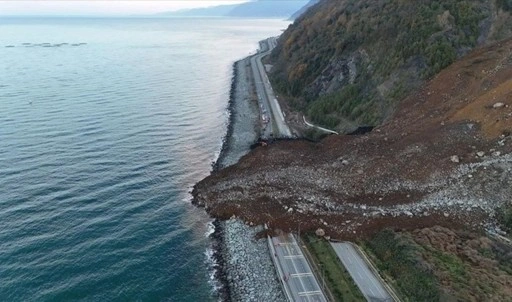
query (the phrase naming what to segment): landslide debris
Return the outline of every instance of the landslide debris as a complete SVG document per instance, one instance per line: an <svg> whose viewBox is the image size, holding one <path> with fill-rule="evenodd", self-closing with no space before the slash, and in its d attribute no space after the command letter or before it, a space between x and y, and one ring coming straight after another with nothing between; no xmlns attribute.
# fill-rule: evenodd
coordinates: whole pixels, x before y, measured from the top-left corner
<svg viewBox="0 0 512 302"><path fill-rule="evenodd" d="M221 218L239 217L251 224L267 223L270 227L293 231L300 225L301 230L323 228L328 236L347 239L371 234L385 227L412 229L437 225L472 229L495 228L496 209L510 205L512 193L511 181L512 177L512 102L510 95L512 88L508 83L512 76L512 40L507 40L475 51L446 69L401 103L394 114L385 124L362 136L330 136L318 143L303 141L284 141L257 148L240 160L237 164L215 173L197 184L193 192L195 203L204 206L211 215Z"/></svg>
<svg viewBox="0 0 512 302"><path fill-rule="evenodd" d="M323 0L291 25L282 35L269 61L273 66L270 77L276 90L288 109L287 116L293 126L302 124L302 113L311 122L341 132L349 132L360 125L378 125L392 114L401 100L411 92L420 87L426 80L465 55L475 48L509 37L512 32L511 4L507 1L453 0L403 1L395 0L376 1L372 0L341 0L333 1Z"/></svg>

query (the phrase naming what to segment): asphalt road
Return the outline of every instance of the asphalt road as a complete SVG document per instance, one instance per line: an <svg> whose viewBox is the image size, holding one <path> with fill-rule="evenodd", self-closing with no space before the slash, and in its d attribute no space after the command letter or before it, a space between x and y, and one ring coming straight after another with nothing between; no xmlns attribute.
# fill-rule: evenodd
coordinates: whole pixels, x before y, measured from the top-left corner
<svg viewBox="0 0 512 302"><path fill-rule="evenodd" d="M256 92L258 98L258 102L260 109L260 117L264 126L263 128L262 137L268 139L274 135L273 119L271 115L271 110L269 105L264 87L262 84L263 80L258 68L257 67L257 60L261 60L261 54L257 54L250 58L252 73L253 71L253 78L255 82L255 86ZM267 121L265 124L262 120L266 117ZM264 47L260 43L260 47Z"/></svg>
<svg viewBox="0 0 512 302"><path fill-rule="evenodd" d="M331 243L331 245L334 249L337 255L365 297L369 301L394 301L380 281L373 273L367 264L353 246L349 243Z"/></svg>
<svg viewBox="0 0 512 302"><path fill-rule="evenodd" d="M272 137L291 137L291 132L285 121L284 115L275 96L269 81L264 67L261 61L262 58L269 54L276 44L276 38L270 38L260 42L260 49L259 53L251 57L251 66L253 71L253 75L260 108L262 112L262 119L264 115L269 121L263 132L263 137L270 138L272 133Z"/></svg>
<svg viewBox="0 0 512 302"><path fill-rule="evenodd" d="M298 301L311 302L315 301L322 302L327 301L307 261L292 234L288 234L277 237L272 237L270 243L275 263L280 267L277 268L282 282L285 287L285 292L291 301Z"/></svg>

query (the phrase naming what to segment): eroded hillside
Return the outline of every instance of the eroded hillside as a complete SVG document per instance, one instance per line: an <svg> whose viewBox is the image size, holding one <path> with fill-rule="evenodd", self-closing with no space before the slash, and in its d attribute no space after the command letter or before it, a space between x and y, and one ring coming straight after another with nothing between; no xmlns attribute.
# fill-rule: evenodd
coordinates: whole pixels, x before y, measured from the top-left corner
<svg viewBox="0 0 512 302"><path fill-rule="evenodd" d="M258 224L266 223L272 227L284 229L315 229L321 227L331 236L341 238L358 237L371 234L385 227L412 229L437 225L448 226L453 229L461 228L479 229L493 227L496 210L510 205L512 170L512 84L512 40L507 40L475 51L446 69L401 103L394 114L387 122L370 133L362 136L331 136L316 144L304 141L284 141L255 149L233 166L215 173L197 184L193 193L197 204L204 205L209 213L219 218L239 217L249 223Z"/></svg>
<svg viewBox="0 0 512 302"><path fill-rule="evenodd" d="M313 122L341 131L348 131L359 125L377 125L391 116L397 105L407 94L421 86L424 81L466 54L474 48L508 37L512 29L511 6L508 1L452 0L407 1L389 0L384 1L364 0L338 0L334 1L322 1L292 25L282 35L270 61L274 66L271 76L274 86L291 111L303 112Z"/></svg>

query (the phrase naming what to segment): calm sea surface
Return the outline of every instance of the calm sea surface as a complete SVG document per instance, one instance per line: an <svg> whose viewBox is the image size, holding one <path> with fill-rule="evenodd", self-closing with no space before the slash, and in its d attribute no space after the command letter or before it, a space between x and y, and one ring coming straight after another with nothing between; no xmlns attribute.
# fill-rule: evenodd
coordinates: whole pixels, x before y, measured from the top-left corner
<svg viewBox="0 0 512 302"><path fill-rule="evenodd" d="M193 184L208 174L220 149L227 122L227 106L233 62L255 51L259 40L279 33L288 23L274 20L183 19L29 19L1 18L0 23L0 301L207 301L213 299L207 250L210 243L207 237L209 219L202 211L191 206L188 191Z"/></svg>

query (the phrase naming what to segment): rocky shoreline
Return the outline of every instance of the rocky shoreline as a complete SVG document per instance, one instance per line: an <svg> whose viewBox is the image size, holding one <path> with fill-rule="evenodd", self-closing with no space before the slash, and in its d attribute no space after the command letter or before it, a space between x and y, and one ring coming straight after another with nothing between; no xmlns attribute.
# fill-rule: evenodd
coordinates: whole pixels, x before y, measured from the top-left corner
<svg viewBox="0 0 512 302"><path fill-rule="evenodd" d="M214 220L215 231L211 236L213 243L213 256L215 260L215 277L222 285L218 292L219 299L223 301L283 301L284 297L271 259L266 240L256 240L255 236L257 232L261 231L261 227L252 227L235 218L226 221ZM251 84L251 73L247 72L250 67L249 59L247 58L233 64L233 76L229 104L229 123L226 136L218 159L212 169L216 171L234 164L249 151L252 144L259 139L261 126L258 105L253 93L253 88Z"/></svg>

